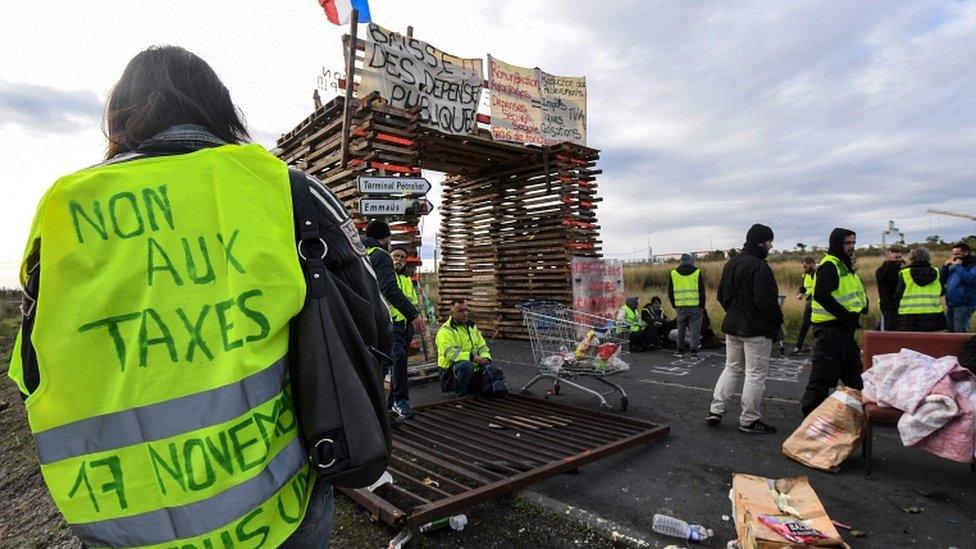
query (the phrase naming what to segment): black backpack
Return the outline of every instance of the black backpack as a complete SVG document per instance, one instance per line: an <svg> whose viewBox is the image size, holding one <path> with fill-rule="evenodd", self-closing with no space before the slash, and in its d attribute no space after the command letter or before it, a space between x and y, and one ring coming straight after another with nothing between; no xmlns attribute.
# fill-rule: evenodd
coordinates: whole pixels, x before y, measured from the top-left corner
<svg viewBox="0 0 976 549"><path fill-rule="evenodd" d="M289 355L292 392L302 438L310 462L320 479L340 487L362 488L371 484L383 474L389 461L391 445L390 425L382 383L383 361L390 360L380 349L389 349L393 325L382 302L375 279L366 266L361 242L341 203L320 184L296 170L289 170L299 257L306 278L307 294L303 309L292 322Z"/></svg>
<svg viewBox="0 0 976 549"><path fill-rule="evenodd" d="M480 373L481 377L481 385L480 396L489 397L499 397L507 395L508 391L503 370L490 362L483 367Z"/></svg>

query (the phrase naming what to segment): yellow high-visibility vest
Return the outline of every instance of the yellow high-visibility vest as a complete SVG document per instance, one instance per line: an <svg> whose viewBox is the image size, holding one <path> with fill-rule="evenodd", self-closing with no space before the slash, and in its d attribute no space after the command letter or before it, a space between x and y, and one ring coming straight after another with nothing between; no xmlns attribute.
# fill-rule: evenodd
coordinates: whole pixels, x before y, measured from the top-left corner
<svg viewBox="0 0 976 549"><path fill-rule="evenodd" d="M438 366L443 369L451 367L455 362L472 360L476 357L490 359L491 355L485 339L475 324L462 325L458 324L450 317L439 329L436 335L436 345L438 352Z"/></svg>
<svg viewBox="0 0 976 549"><path fill-rule="evenodd" d="M700 306L700 292L699 288L701 272L697 267L691 274L683 275L674 270L671 271L675 304L675 307L695 307Z"/></svg>
<svg viewBox="0 0 976 549"><path fill-rule="evenodd" d="M618 323L615 331L619 334L630 332L637 332L641 329L639 316L637 311L629 307L629 305L625 304L621 307L624 312L624 323Z"/></svg>
<svg viewBox="0 0 976 549"><path fill-rule="evenodd" d="M812 298L814 292L815 284L815 276L804 272L803 278L803 282L804 294L805 298Z"/></svg>
<svg viewBox="0 0 976 549"><path fill-rule="evenodd" d="M848 268L840 259L828 253L821 261L819 265L830 263L837 269L839 281L838 287L831 294L836 301L847 310L854 313L859 313L867 304L867 296L862 282L859 276ZM837 318L825 309L814 299L812 303L811 319L812 323L822 323L831 321Z"/></svg>
<svg viewBox="0 0 976 549"><path fill-rule="evenodd" d="M407 275L397 274L397 284L405 296L414 306L419 307L419 299L411 278Z"/></svg>
<svg viewBox="0 0 976 549"><path fill-rule="evenodd" d="M943 313L941 298L941 289L940 274L938 269L933 268L936 274L935 280L927 285L921 286L917 284L911 276L910 268L905 268L900 271L905 287L906 288L899 303L898 315L938 314Z"/></svg>
<svg viewBox="0 0 976 549"><path fill-rule="evenodd" d="M22 336L18 336L9 375L29 397L25 402L45 481L58 508L75 533L90 547L224 547L277 546L295 531L305 513L313 482L300 438L287 377L289 322L302 308L306 288L297 255L287 166L258 145L227 145L186 154L144 158L86 169L59 179L39 204L27 250L41 244L40 265L43 275L31 340L36 351L40 383L28 389L21 360Z"/></svg>
<svg viewBox="0 0 976 549"><path fill-rule="evenodd" d="M407 319L400 311L386 300L385 296L382 297L390 312L391 320L394 322L403 322ZM405 287L399 277L402 276L394 273L398 287L403 291L405 295L411 302L416 304L416 296L411 283L410 287L410 291L413 292L413 299L411 299L411 295L404 290ZM371 256L375 253L380 252L389 255L388 251L380 247L373 246L366 249L367 256ZM406 277L409 283L409 277Z"/></svg>

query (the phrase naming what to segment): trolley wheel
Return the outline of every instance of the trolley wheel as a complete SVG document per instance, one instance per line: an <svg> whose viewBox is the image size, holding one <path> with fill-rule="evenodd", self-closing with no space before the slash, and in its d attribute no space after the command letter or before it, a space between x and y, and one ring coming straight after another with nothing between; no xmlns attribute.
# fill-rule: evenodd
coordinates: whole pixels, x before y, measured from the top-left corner
<svg viewBox="0 0 976 549"><path fill-rule="evenodd" d="M620 400L620 411L622 412L626 412L628 408L629 400L627 396L623 396Z"/></svg>
<svg viewBox="0 0 976 549"><path fill-rule="evenodd" d="M609 412L613 411L612 410L612 406L607 403L601 403L600 407L602 411Z"/></svg>
<svg viewBox="0 0 976 549"><path fill-rule="evenodd" d="M555 395L559 395L560 393L560 385L557 384L553 386L553 391Z"/></svg>
<svg viewBox="0 0 976 549"><path fill-rule="evenodd" d="M521 389L520 392L521 395L530 396L532 396L532 394L531 390L527 389Z"/></svg>

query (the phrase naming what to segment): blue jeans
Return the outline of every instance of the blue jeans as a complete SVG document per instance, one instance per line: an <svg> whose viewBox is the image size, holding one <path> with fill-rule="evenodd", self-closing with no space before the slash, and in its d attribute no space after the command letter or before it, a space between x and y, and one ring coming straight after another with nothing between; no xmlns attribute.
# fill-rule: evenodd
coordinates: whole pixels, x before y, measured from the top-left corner
<svg viewBox="0 0 976 549"><path fill-rule="evenodd" d="M948 308L946 314L949 333L950 332L964 333L969 332L972 317L976 311L976 306L958 306Z"/></svg>
<svg viewBox="0 0 976 549"><path fill-rule="evenodd" d="M298 528L291 536L284 541L280 547L284 549L328 549L334 510L334 499L331 485L320 480L315 483L305 516Z"/></svg>
<svg viewBox="0 0 976 549"><path fill-rule="evenodd" d="M453 390L456 396L465 396L473 393L471 386L472 379L477 368L474 362L470 361L461 361L453 363L451 367L442 373L442 390L447 391Z"/></svg>

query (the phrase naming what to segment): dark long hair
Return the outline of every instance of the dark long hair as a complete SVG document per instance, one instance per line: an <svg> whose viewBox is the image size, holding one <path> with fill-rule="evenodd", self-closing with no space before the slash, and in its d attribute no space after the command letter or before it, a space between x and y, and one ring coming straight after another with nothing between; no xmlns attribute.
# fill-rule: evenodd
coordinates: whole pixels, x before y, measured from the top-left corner
<svg viewBox="0 0 976 549"><path fill-rule="evenodd" d="M196 124L204 127L218 137L229 143L242 143L250 140L241 114L231 101L230 93L210 66L198 56L180 47L172 46L153 46L136 55L127 65L121 77L110 93L106 108L105 120L108 143L106 159L120 153L135 150L145 141L169 127L180 124Z"/></svg>

